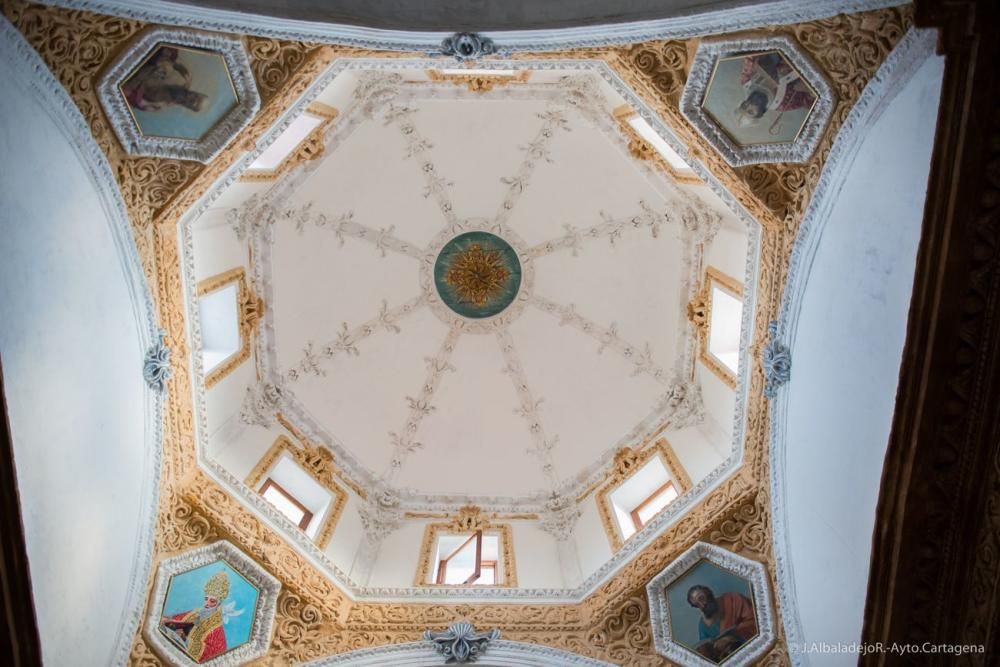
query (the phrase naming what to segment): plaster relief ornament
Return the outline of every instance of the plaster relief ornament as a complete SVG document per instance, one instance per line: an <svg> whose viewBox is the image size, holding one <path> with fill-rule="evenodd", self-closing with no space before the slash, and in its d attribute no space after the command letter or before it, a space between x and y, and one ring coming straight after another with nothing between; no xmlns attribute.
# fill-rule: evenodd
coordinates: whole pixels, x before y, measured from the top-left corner
<svg viewBox="0 0 1000 667"><path fill-rule="evenodd" d="M99 98L121 144L128 154L185 159L208 162L246 126L259 109L260 101L247 55L240 40L232 37L175 29L157 28L145 32L116 59L100 82L98 89Z"/></svg>
<svg viewBox="0 0 1000 667"><path fill-rule="evenodd" d="M650 581L647 587L654 644L659 654L677 663L702 667L723 664L738 667L748 665L765 653L774 642L774 620L766 570L761 563L747 559L715 545L699 542L689 549Z"/></svg>
<svg viewBox="0 0 1000 667"><path fill-rule="evenodd" d="M494 629L487 633L477 633L472 625L468 623L457 623L450 626L447 631L438 633L427 630L423 634L424 641L432 643L437 652L446 658L446 664L463 664L477 662L479 658L488 648L490 643L499 639L500 633L499 629Z"/></svg>
<svg viewBox="0 0 1000 667"><path fill-rule="evenodd" d="M435 263L434 278L438 293L448 307L465 317L478 318L490 317L504 310L516 298L521 282L521 267L514 248L497 236L483 231L475 231L462 234L448 242L441 251Z"/></svg>
<svg viewBox="0 0 1000 667"><path fill-rule="evenodd" d="M698 49L681 100L681 112L732 166L777 162L803 162L812 154L830 117L835 97L833 90L819 69L790 37L778 35L734 40L705 40Z"/></svg>
<svg viewBox="0 0 1000 667"><path fill-rule="evenodd" d="M166 334L165 330L159 330L156 342L147 350L144 358L143 373L144 380L153 389L158 392L165 392L167 380L172 376L172 369L170 363L170 349L166 344Z"/></svg>
<svg viewBox="0 0 1000 667"><path fill-rule="evenodd" d="M765 382L764 395L769 399L774 399L777 395L778 389L790 380L791 357L790 350L777 336L777 321L771 321L768 326L768 330L770 341L763 350L762 357L762 364L765 376Z"/></svg>
<svg viewBox="0 0 1000 667"><path fill-rule="evenodd" d="M241 664L267 653L280 583L229 542L221 541L189 552L161 563L157 575L145 633L147 639L167 665L208 665L219 667Z"/></svg>
<svg viewBox="0 0 1000 667"><path fill-rule="evenodd" d="M460 61L471 60L495 53L496 49L492 40L475 33L456 33L442 41L440 50L443 55L453 56Z"/></svg>

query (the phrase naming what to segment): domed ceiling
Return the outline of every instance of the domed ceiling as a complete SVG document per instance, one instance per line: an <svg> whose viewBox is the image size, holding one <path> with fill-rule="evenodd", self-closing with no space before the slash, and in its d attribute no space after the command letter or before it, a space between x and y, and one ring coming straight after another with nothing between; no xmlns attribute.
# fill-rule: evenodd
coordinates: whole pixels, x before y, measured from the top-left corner
<svg viewBox="0 0 1000 667"><path fill-rule="evenodd" d="M205 394L207 456L238 485L280 431L326 447L349 487L387 491L396 512L447 511L469 504L494 512L520 512L546 526L546 513L584 497L608 477L620 447L639 449L664 435L695 487L674 505L672 518L738 461L738 392L697 364L697 331L686 314L710 263L742 283L756 236L667 146L672 168L642 155L635 111L642 108L624 86L599 65L494 64L511 69L438 71L416 61L342 61L314 87L228 181L188 220L195 283L239 261L246 264L250 288L264 303L254 365L238 369ZM295 118L325 113L327 119L310 132L315 145L306 151ZM654 137L648 123L641 129L657 143L683 149L662 126ZM566 581L551 576L546 588L566 587ZM601 557L609 556L605 537L598 532Z"/></svg>

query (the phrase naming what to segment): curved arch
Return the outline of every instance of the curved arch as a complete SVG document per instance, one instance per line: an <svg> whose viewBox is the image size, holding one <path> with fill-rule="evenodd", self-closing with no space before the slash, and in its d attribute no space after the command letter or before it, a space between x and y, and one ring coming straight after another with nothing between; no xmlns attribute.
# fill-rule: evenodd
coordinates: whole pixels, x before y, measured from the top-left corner
<svg viewBox="0 0 1000 667"><path fill-rule="evenodd" d="M608 663L569 652L540 645L503 640L498 640L490 643L482 658L475 663L479 667L615 667ZM406 643L358 650L347 653L321 658L308 663L306 667L379 667L388 664L398 667L435 667L445 664L445 660L429 643L421 642Z"/></svg>
<svg viewBox="0 0 1000 667"><path fill-rule="evenodd" d="M794 647L808 641L839 641L844 637L804 637L793 559L793 544L800 545L805 538L793 539L789 514L801 514L798 508L819 503L803 494L789 492L790 480L805 477L798 468L789 475L789 453L793 448L797 466L810 456L816 456L815 468L825 467L809 442L799 436L803 406L814 406L833 395L839 405L852 406L866 394L859 390L849 397L834 384L842 378L818 378L802 371L803 361L825 355L837 358L842 375L862 376L860 369L870 361L852 354L849 344L870 341L855 330L852 337L834 338L835 327L827 326L824 334L819 336L814 322L817 302L826 299L826 314L832 313L834 296L842 296L846 312L865 307L868 299L879 301L891 296L893 308L875 343L880 343L881 383L871 390L880 393L891 383L889 401L895 388L906 310L897 321L895 312L908 303L923 199L921 184L912 182L929 168L931 138L921 136L913 155L902 149L884 157L881 169L858 190L861 170L856 168L859 155L872 160L870 140L887 127L878 122L933 54L936 32L929 30L911 30L899 43L864 90L844 124L827 159L815 195L802 222L793 250L775 338L783 340L792 351L792 379L773 401L771 413L771 476L777 594L786 636L796 664L809 664L808 656L794 651ZM864 292L863 277L854 276L856 291L845 289L834 295L817 285L816 259L825 250L823 278L827 278L831 253L859 250L862 243L869 244L864 254L873 257L885 279L895 273L892 290ZM880 219L887 229L897 229L899 238L863 238L862 215L845 221L843 202L865 203L859 193L874 199L882 187L889 192L896 183L888 178L889 173L911 178L907 184L920 192L919 201L898 202L903 219ZM861 537L867 536L874 521L874 502L878 487L878 477L874 477L874 488L865 488L862 495L871 497L871 507L859 506L850 511L854 524L862 526ZM891 405L881 435L877 424L865 432L873 438L884 437L881 442L865 442L869 460L877 459L879 472L887 436ZM922 116L919 109L905 118L918 117L933 132L936 105ZM802 316L806 306L812 307L808 335L803 334ZM867 583L868 549L857 557L866 565L861 586ZM839 270L840 285L847 285L851 271ZM824 232L832 218L839 222L830 231L824 244ZM845 458L851 458L849 444L839 450ZM840 329L849 329L855 323L840 321ZM844 264L858 259L856 253L844 258ZM887 250L895 255L888 259L878 255ZM858 612L858 635L854 641L860 640L860 608ZM834 473L827 467L822 474L828 478ZM823 525L823 530L837 532L830 525ZM837 432L849 433L845 425ZM793 496L797 503L791 511Z"/></svg>
<svg viewBox="0 0 1000 667"><path fill-rule="evenodd" d="M104 655L99 664L125 664L142 615L152 558L162 449L162 397L142 381L143 355L159 339L156 318L125 207L111 169L79 109L36 52L5 18L0 17L0 64L12 86L5 111L5 163L12 168L4 199L9 205L5 241L9 257L5 269L18 274L17 283L1 293L0 342L12 381L7 384L15 453L21 453L18 470L33 587L46 661L60 662L59 655L88 659L79 642L86 640ZM72 605L72 592L78 593L82 608L68 609L69 617L82 620L70 629L60 608ZM63 583L83 580L78 590L59 589L53 579ZM55 559L79 563L77 567L46 568ZM101 400L91 400L94 379L99 378ZM105 634L98 639L87 636L96 626ZM34 173L45 175L44 183L30 180ZM0 269L0 284L10 276ZM72 288L54 290L71 282Z"/></svg>

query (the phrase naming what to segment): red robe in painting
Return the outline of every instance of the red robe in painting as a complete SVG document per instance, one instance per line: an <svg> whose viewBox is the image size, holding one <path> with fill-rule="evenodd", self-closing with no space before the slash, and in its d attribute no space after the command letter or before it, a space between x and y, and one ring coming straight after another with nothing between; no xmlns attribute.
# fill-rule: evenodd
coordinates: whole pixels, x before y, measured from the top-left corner
<svg viewBox="0 0 1000 667"><path fill-rule="evenodd" d="M206 609L198 609L169 616L170 621L163 623L179 634L183 632L186 637L185 651L199 664L206 662L226 652L227 646L222 620L221 608L217 607L205 615Z"/></svg>
<svg viewBox="0 0 1000 667"><path fill-rule="evenodd" d="M758 67L771 78L776 86L781 79L795 72L781 57L774 54L765 54L760 56L748 56L743 59L740 76L741 85L746 86L754 77L755 71ZM815 97L796 74L795 78L789 81L780 100L776 100L771 106L778 111L788 111L804 108L809 109L815 101Z"/></svg>

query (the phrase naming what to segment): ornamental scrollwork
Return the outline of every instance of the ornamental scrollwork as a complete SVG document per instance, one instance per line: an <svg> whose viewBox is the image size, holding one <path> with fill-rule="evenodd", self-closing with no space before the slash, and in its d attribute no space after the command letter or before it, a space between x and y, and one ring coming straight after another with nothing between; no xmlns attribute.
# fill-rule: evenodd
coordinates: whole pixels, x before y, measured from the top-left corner
<svg viewBox="0 0 1000 667"><path fill-rule="evenodd" d="M488 648L490 643L500 638L500 632L497 628L485 633L477 633L472 625L468 623L457 623L452 625L444 632L435 632L428 630L423 633L423 640L432 644L437 652L446 658L446 664L464 664L477 662L479 658Z"/></svg>
<svg viewBox="0 0 1000 667"><path fill-rule="evenodd" d="M447 37L442 41L440 49L441 54L454 57L459 61L474 60L495 53L497 49L492 39L482 36L477 33L455 33L454 35Z"/></svg>

